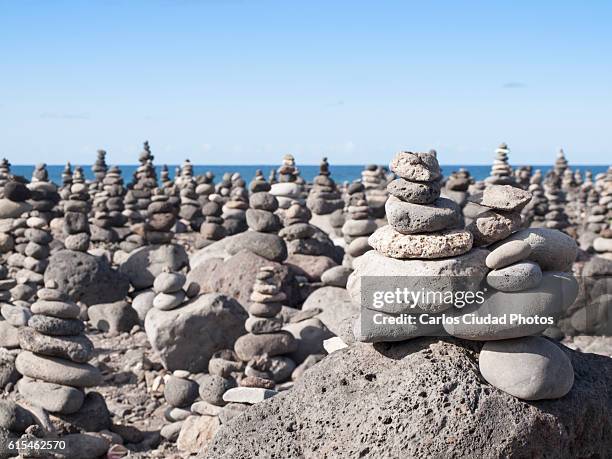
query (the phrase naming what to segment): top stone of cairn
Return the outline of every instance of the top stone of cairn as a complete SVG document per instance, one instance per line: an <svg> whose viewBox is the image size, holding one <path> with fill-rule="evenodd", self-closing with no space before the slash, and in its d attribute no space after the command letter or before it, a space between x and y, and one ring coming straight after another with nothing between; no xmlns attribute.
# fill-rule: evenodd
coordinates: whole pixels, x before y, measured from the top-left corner
<svg viewBox="0 0 612 459"><path fill-rule="evenodd" d="M401 178L412 181L423 181L428 182L433 181L441 177L441 171L436 156L433 152L421 153L408 152L404 151L397 154L390 163L390 169Z"/></svg>

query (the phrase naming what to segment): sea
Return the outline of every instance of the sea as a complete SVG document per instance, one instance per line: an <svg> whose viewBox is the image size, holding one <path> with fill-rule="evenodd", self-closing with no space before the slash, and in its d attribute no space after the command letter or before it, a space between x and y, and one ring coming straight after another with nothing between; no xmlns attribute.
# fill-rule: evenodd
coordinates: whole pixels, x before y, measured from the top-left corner
<svg viewBox="0 0 612 459"><path fill-rule="evenodd" d="M209 171L215 175L215 183L227 172L233 173L237 172L248 182L254 177L257 170L261 169L267 179L272 169L277 169L279 165L193 165L194 175L199 175ZM331 176L337 183L350 182L360 178L365 165L330 165ZM460 168L467 169L475 180L482 180L490 175L491 165L441 165L445 177ZM589 169L594 176L607 171L608 165L570 165L572 170L579 169L583 174ZM34 165L11 165L11 173L30 179L34 169ZM310 182L318 173L319 165L298 165L302 177ZM61 183L61 176L64 165L47 165L50 180L57 184ZM130 181L138 165L120 165L122 174L126 183ZM91 165L83 166L87 179L93 179L94 175L91 169ZM544 174L551 169L553 165L532 166L533 170L540 169ZM177 165L168 165L171 179L174 175ZM161 170L161 166L156 166L158 178ZM515 165L511 166L520 167Z"/></svg>

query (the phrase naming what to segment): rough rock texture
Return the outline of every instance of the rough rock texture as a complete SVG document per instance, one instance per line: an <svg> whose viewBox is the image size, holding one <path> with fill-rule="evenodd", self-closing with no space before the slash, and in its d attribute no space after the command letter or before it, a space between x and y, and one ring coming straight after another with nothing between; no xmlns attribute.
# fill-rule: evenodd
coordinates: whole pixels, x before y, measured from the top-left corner
<svg viewBox="0 0 612 459"><path fill-rule="evenodd" d="M207 369L209 360L214 353L223 349L233 348L235 340L245 333L244 323L247 318L247 313L239 303L225 295L215 294L206 294L197 298L190 303L173 310L165 311L154 308L150 310L146 317L145 324L145 330L153 348L159 355L165 367L170 370L184 369L193 372L201 372Z"/></svg>
<svg viewBox="0 0 612 459"><path fill-rule="evenodd" d="M446 342L424 338L393 345L386 344L374 345L358 344L334 353L309 370L308 377L298 381L293 389L256 405L222 426L207 450L201 452L201 457L251 458L255 450L263 457L337 457L340 450L344 457L552 457L558 458L606 457L612 449L612 395L608 389L612 382L612 360L605 357L566 350L577 374L574 387L564 399L525 403L486 384L479 375L477 357L480 344L465 343L466 349L450 339Z"/></svg>
<svg viewBox="0 0 612 459"><path fill-rule="evenodd" d="M185 250L182 246L175 244L168 244L164 245L155 245L142 247L132 252L126 260L120 267L120 272L124 273L136 290L144 289L153 286L155 278L158 275L166 268L174 272L180 271L184 267L188 265L189 259Z"/></svg>
<svg viewBox="0 0 612 459"><path fill-rule="evenodd" d="M268 260L248 250L244 250L225 260L217 258L208 259L197 265L192 265L192 269L187 276L187 285L195 281L200 287L200 293L207 293L219 292L234 298L246 307L249 301L256 275L260 268L264 266L275 266L275 280L279 283L281 291L287 295L287 304L292 305L298 300L297 296L299 287L288 267Z"/></svg>
<svg viewBox="0 0 612 459"><path fill-rule="evenodd" d="M87 253L67 250L61 250L50 257L48 266L44 276L45 282L50 281L57 282L59 290L70 295L72 299L83 302L88 305L103 303L111 303L122 299L128 294L129 283L126 277L112 269L105 257L97 257Z"/></svg>
<svg viewBox="0 0 612 459"><path fill-rule="evenodd" d="M304 311L315 309L320 309L323 311L316 317L322 321L333 334L340 335L342 322L354 314L359 312L359 307L352 302L346 289L332 286L326 286L314 291L303 304L302 309Z"/></svg>

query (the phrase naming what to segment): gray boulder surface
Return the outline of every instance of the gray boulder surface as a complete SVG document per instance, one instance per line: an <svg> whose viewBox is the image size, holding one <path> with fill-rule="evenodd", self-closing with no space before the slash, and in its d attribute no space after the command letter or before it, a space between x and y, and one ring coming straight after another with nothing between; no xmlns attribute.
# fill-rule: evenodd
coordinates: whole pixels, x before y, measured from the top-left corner
<svg viewBox="0 0 612 459"><path fill-rule="evenodd" d="M256 450L261 457L494 457L607 457L612 449L612 395L608 389L612 383L612 361L606 357L563 349L572 361L577 376L572 389L563 399L525 403L487 384L478 372L479 343L422 338L396 344L356 344L330 355L309 370L308 376L298 381L292 390L255 405L222 426L210 445L198 458L250 458Z"/></svg>

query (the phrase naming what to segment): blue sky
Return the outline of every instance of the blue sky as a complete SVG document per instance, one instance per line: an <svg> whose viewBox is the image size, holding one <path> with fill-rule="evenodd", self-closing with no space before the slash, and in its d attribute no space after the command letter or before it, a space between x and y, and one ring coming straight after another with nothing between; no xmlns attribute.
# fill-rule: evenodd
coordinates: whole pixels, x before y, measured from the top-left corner
<svg viewBox="0 0 612 459"><path fill-rule="evenodd" d="M0 156L7 156L14 164L75 162L92 163L97 148L107 149L109 163L135 163L142 141L148 138L158 162L177 163L188 157L197 164L278 163L283 153L292 152L302 164L315 164L323 154L336 164L384 163L399 149L423 150L437 148L441 163L490 164L496 145L504 140L511 146L511 163L552 163L558 148L563 146L571 163L609 164L612 122L612 2L535 2L279 1L197 0L99 1L0 1Z"/></svg>

